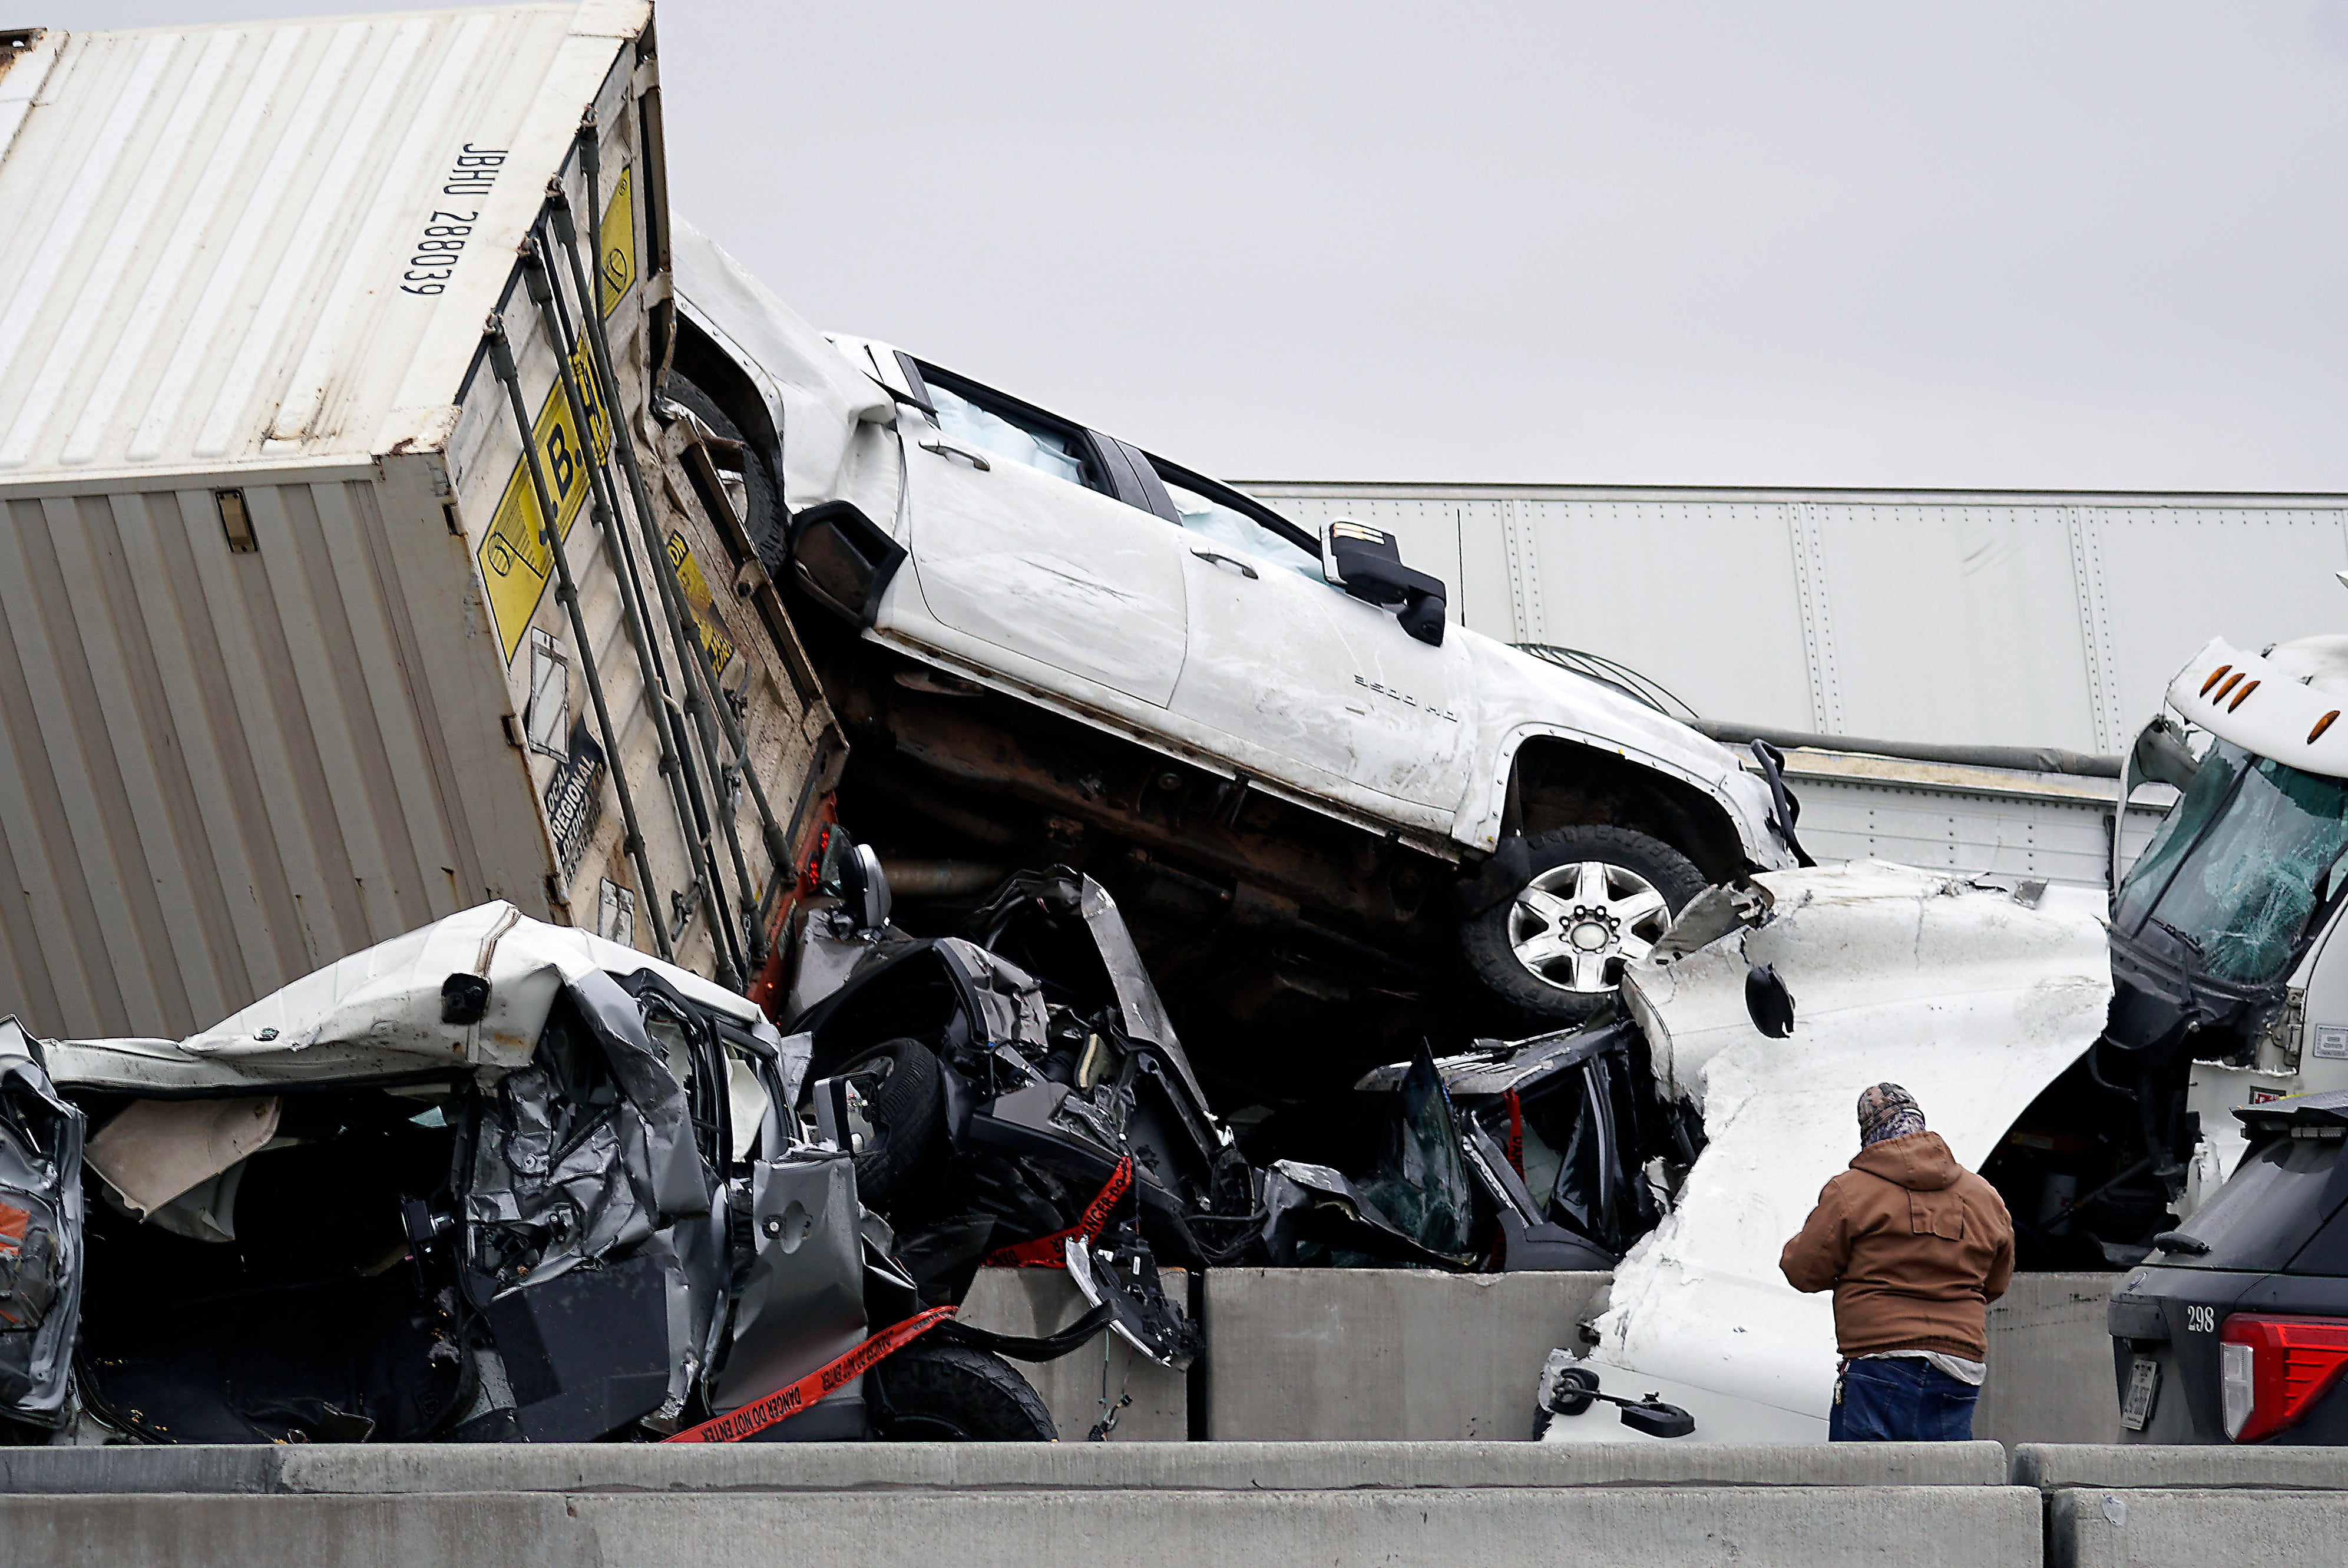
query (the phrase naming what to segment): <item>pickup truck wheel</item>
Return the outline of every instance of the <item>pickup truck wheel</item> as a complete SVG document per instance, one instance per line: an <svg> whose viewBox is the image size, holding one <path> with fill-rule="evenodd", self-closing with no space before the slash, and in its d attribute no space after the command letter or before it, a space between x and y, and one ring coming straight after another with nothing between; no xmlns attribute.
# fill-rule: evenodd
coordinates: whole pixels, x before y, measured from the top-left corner
<svg viewBox="0 0 2348 1568"><path fill-rule="evenodd" d="M1526 885L1506 901L1466 922L1461 928L1464 953L1477 978L1498 999L1535 1021L1565 1024L1592 1016L1611 998L1627 963L1645 955L1679 911L1705 885L1702 872L1675 849L1648 835L1618 827L1562 828L1527 838L1531 873Z"/></svg>

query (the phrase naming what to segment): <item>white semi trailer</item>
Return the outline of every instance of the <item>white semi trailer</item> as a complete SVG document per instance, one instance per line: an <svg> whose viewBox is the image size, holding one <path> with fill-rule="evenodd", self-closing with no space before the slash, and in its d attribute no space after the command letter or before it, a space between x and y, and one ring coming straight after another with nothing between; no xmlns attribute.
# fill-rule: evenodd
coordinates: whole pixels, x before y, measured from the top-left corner
<svg viewBox="0 0 2348 1568"><path fill-rule="evenodd" d="M743 989L767 967L766 934L839 738L695 426L654 397L673 334L658 64L644 0L125 32L0 34L0 1010L52 1037L183 1036L337 958L489 899L633 944Z"/></svg>
<svg viewBox="0 0 2348 1568"><path fill-rule="evenodd" d="M1786 776L1802 800L1804 843L1820 859L1870 856L1969 874L2102 887L2115 832L2126 863L2157 824L2168 793L2149 789L2115 823L2107 782L2036 762L2021 751L1992 768L1916 756L1913 748L2043 748L2114 758L2205 635L2286 640L2322 633L2339 623L2334 571L2348 563L2348 497L2338 494L2053 491L1263 480L1241 487L1305 527L1349 515L1395 533L1407 557L1452 583L1451 606L1463 624L1505 641L1583 650L1628 665L1722 727L1876 738L1787 752Z"/></svg>

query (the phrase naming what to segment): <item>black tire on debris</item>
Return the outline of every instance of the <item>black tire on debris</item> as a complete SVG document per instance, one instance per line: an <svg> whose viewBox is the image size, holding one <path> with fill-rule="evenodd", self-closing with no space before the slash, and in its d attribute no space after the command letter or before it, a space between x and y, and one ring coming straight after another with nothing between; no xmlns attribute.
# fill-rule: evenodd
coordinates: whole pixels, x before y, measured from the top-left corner
<svg viewBox="0 0 2348 1568"><path fill-rule="evenodd" d="M1057 1428L1039 1397L1016 1369L997 1355L966 1346L920 1340L886 1358L867 1374L867 1402L877 1439L888 1441L1055 1441Z"/></svg>
<svg viewBox="0 0 2348 1568"><path fill-rule="evenodd" d="M944 1137L945 1111L942 1069L934 1055L916 1039L900 1038L873 1046L850 1057L829 1076L851 1078L866 1103L866 1115L879 1130L854 1157L859 1199L868 1206L883 1204L900 1184L925 1165Z"/></svg>
<svg viewBox="0 0 2348 1568"><path fill-rule="evenodd" d="M1576 1024L1600 1012L1612 997L1612 984L1600 990L1576 990L1543 978L1520 959L1511 934L1511 919L1524 888L1495 906L1462 923L1460 933L1463 953L1473 976L1490 995L1530 1022L1553 1026ZM1646 834L1613 826L1576 826L1531 834L1524 841L1529 859L1527 889L1562 868L1594 863L1629 873L1661 895L1673 917L1706 884L1694 864L1674 848ZM1609 975L1620 975L1618 963L1606 965Z"/></svg>
<svg viewBox="0 0 2348 1568"><path fill-rule="evenodd" d="M786 527L777 483L763 455L746 445L740 428L703 388L681 374L672 370L663 387L663 396L670 402L688 410L719 438L743 446L739 471L744 485L743 524L760 562L771 573L780 573L786 557Z"/></svg>

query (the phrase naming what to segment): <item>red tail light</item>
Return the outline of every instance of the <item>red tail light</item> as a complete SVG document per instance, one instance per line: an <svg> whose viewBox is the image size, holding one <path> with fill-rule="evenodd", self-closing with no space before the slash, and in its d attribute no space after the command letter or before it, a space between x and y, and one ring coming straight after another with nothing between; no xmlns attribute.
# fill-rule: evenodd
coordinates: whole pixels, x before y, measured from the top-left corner
<svg viewBox="0 0 2348 1568"><path fill-rule="evenodd" d="M2220 1328L2226 1422L2230 1436L2237 1442L2255 1442L2297 1424L2348 1368L2348 1320L2240 1314L2229 1316Z"/></svg>

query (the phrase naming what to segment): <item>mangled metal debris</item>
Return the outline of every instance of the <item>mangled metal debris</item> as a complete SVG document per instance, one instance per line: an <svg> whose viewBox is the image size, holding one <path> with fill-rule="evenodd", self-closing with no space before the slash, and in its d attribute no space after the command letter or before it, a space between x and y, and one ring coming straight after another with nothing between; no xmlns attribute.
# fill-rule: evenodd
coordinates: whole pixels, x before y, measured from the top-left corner
<svg viewBox="0 0 2348 1568"><path fill-rule="evenodd" d="M56 1093L19 1030L0 1023L0 1408L36 1423L57 1421L67 1402L82 1272L83 1189L78 1179L86 1125L78 1112Z"/></svg>
<svg viewBox="0 0 2348 1568"><path fill-rule="evenodd" d="M1859 862L1755 879L1770 896L1709 943L1633 969L1623 985L1628 1022L1644 1039L1660 1097L1700 1113L1706 1142L1682 1170L1660 1222L1615 1265L1607 1307L1568 1358L1611 1392L1655 1394L1695 1416L1699 1436L1729 1440L1823 1440L1836 1357L1829 1303L1793 1293L1776 1271L1778 1248L1851 1150L1849 1103L1868 1083L1892 1077L1914 1090L1961 1162L1982 1168L2031 1107L2096 1045L2111 993L2098 898L2075 890L2049 889L2034 901L1899 866ZM1747 998L1748 979L1765 965L1779 983L1763 994L1800 999L1790 1037L1771 1037ZM1621 1435L1613 1425L1561 1418L1548 1423L1548 1440L1598 1440Z"/></svg>
<svg viewBox="0 0 2348 1568"><path fill-rule="evenodd" d="M1514 1042L1478 1040L1471 1051L1437 1060L1426 1055L1371 1071L1357 1082L1350 1116L1376 1125L1375 1157L1350 1177L1325 1164L1278 1158L1265 1171L1266 1255L1273 1264L1385 1264L1468 1270L1603 1270L1656 1222L1664 1196L1653 1190L1650 1170L1684 1170L1702 1145L1702 1125L1691 1108L1659 1090L1639 1030L1617 1020Z"/></svg>
<svg viewBox="0 0 2348 1568"><path fill-rule="evenodd" d="M926 1311L883 1223L858 1202L853 1152L807 1136L796 1113L808 1058L743 997L632 949L529 920L502 903L481 906L345 960L184 1041L43 1041L0 1021L0 1317L22 1331L0 1333L0 1415L54 1439L169 1442L578 1440L691 1430L695 1437L1053 1436L1040 1402L973 1329L936 1337L952 1309ZM1012 1350L1050 1355L1064 1345L1007 1342ZM84 1205L85 1169L100 1201Z"/></svg>
<svg viewBox="0 0 2348 1568"><path fill-rule="evenodd" d="M811 1053L810 1111L819 1128L853 1150L864 1199L892 1223L925 1301L958 1300L983 1262L1064 1266L1120 1335L1162 1365L1186 1366L1199 1349L1196 1332L1158 1284L1159 1262L1189 1268L1240 1260L1257 1244L1262 1184L1212 1112L1111 899L1093 880L1063 870L1015 875L953 935L919 938L869 923L885 905L854 901L811 912L802 936L800 969L837 977L790 1025ZM835 841L834 865L860 863Z"/></svg>

